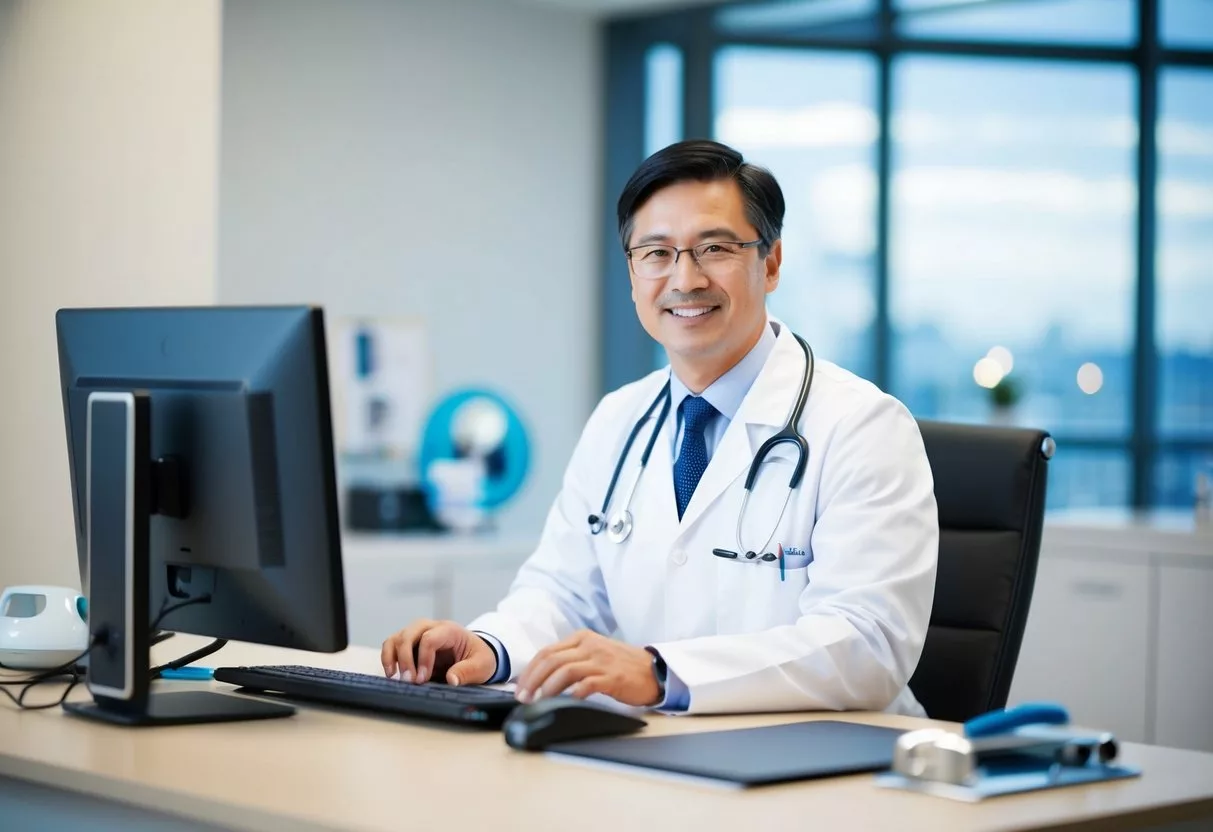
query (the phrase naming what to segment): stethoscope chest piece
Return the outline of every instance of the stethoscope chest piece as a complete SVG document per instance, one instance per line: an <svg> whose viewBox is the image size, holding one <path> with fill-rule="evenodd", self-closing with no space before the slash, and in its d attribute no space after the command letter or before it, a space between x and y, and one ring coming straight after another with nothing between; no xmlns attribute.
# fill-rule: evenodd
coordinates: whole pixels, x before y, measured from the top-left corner
<svg viewBox="0 0 1213 832"><path fill-rule="evenodd" d="M627 540L633 529L633 517L631 511L626 509L613 515L610 519L607 528L607 536L609 541L615 544L619 544Z"/></svg>

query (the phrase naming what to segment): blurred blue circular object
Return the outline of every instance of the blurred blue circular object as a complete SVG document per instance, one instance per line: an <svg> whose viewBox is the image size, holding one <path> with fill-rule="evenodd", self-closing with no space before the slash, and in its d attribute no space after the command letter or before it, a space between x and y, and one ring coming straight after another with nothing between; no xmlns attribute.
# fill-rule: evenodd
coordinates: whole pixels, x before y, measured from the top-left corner
<svg viewBox="0 0 1213 832"><path fill-rule="evenodd" d="M530 458L530 445L525 427L513 405L499 394L487 389L469 388L456 391L442 399L428 417L424 429L419 456L420 474L428 494L431 490L427 472L434 461L465 458L474 453L485 457L487 471L481 508L494 509L508 501L520 488L528 473Z"/></svg>

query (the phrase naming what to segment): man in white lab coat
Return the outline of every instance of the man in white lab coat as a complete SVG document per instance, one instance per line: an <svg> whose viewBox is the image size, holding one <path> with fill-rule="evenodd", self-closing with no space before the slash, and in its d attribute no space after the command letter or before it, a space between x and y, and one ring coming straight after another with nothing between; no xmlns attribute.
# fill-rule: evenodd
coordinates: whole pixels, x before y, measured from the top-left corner
<svg viewBox="0 0 1213 832"><path fill-rule="evenodd" d="M814 362L811 389L796 428L808 442L807 463L798 487L788 490L798 455L792 443L774 445L743 504L747 474L759 447L790 419L809 366L809 353L788 328L768 315L765 300L779 284L785 199L774 177L722 144L697 140L667 147L642 163L618 199L618 219L637 315L648 333L666 349L671 365L604 396L584 428L536 549L499 605L466 626L451 621L416 621L382 644L384 674L418 682L440 679L454 685L514 681L520 702L563 693L581 697L600 692L626 704L692 712L871 709L923 715L907 684L919 660L933 601L939 532L932 477L917 424L903 406L871 384L820 358ZM632 518L625 538L592 518L618 519L626 507ZM622 469L605 511L601 503L622 456Z"/></svg>

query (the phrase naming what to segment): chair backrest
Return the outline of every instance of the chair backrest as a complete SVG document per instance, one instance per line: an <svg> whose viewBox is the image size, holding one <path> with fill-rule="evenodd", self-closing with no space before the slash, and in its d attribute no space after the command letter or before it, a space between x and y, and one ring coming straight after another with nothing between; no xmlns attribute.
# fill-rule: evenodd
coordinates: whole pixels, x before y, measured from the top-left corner
<svg viewBox="0 0 1213 832"><path fill-rule="evenodd" d="M1055 446L1051 437L1041 430L919 421L933 475L940 522L940 546L934 604L922 657L909 685L931 718L961 722L992 709L1005 707L1024 632L1035 581L1044 515L1048 464Z"/></svg>

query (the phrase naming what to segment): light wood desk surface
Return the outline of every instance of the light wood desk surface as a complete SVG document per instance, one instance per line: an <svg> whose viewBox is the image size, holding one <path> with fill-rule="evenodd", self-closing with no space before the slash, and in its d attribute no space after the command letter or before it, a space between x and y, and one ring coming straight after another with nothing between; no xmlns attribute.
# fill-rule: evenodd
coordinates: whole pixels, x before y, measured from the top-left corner
<svg viewBox="0 0 1213 832"><path fill-rule="evenodd" d="M623 832L656 827L744 832L779 829L1015 830L1065 828L1145 828L1198 817L1213 819L1213 755L1127 744L1122 758L1144 769L1142 778L998 799L973 805L877 788L868 774L741 791L670 781L639 774L595 769L506 747L500 733L305 705L293 717L268 721L160 728L121 728L84 721L59 710L18 712L7 700L0 710L0 775L106 798L227 827L247 830L570 829ZM303 653L231 643L207 662L212 665L298 663L380 673L377 651L355 647L335 656ZM651 717L646 734L710 730L841 716L832 713L717 717ZM180 634L155 648L155 659L163 662L204 642ZM845 714L842 718L909 729L934 723L878 714ZM187 689L200 683L160 682L163 689ZM88 698L81 685L72 698Z"/></svg>

